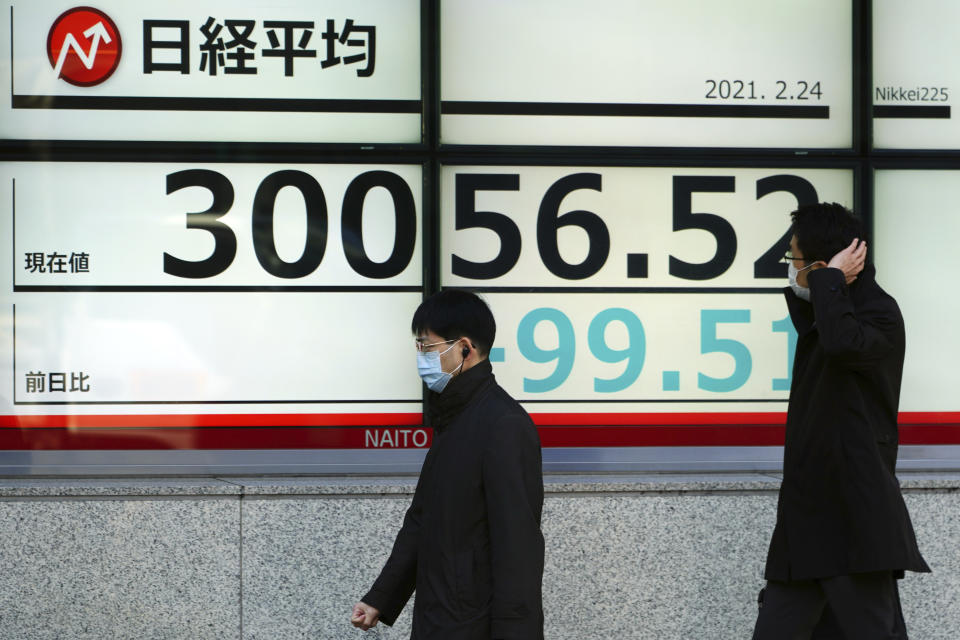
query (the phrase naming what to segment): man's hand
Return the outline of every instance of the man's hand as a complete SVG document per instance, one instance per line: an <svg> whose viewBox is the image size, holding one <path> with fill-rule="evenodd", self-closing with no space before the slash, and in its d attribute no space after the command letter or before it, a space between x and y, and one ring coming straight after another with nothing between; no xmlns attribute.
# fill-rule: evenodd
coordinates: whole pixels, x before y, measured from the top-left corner
<svg viewBox="0 0 960 640"><path fill-rule="evenodd" d="M855 238L849 246L832 257L827 267L840 269L844 274L847 285L855 280L857 276L864 268L866 252L866 243Z"/></svg>
<svg viewBox="0 0 960 640"><path fill-rule="evenodd" d="M377 625L380 613L379 610L363 602L358 602L353 608L351 619L351 623L356 627L366 631Z"/></svg>

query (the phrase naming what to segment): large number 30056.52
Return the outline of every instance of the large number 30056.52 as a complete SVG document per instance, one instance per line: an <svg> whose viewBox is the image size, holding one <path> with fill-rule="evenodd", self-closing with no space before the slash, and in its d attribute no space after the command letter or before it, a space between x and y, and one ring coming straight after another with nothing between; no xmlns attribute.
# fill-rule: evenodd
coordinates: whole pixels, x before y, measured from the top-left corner
<svg viewBox="0 0 960 640"><path fill-rule="evenodd" d="M559 179L549 187L540 204L536 227L537 246L542 262L549 271L560 278L574 280L587 278L597 273L605 264L610 251L610 234L604 221L597 213L581 210L560 213L561 202L568 194L581 189L602 191L602 175L597 173L576 173ZM500 247L497 255L488 262L474 262L457 255L452 255L452 270L455 275L478 280L494 279L503 276L515 266L519 259L522 245L520 229L511 217L503 213L476 210L476 192L481 191L517 191L520 187L520 174L457 174L455 184L455 229L487 228L499 235ZM689 280L708 280L721 275L733 264L737 251L737 236L730 222L717 214L692 212L692 193L708 192L721 193L735 191L735 176L674 176L673 181L673 231L701 229L715 236L717 248L714 256L704 263L690 263L673 256L669 257L669 275ZM756 199L775 192L791 193L800 205L816 203L818 198L814 185L800 176L783 174L765 177L756 182ZM754 278L786 278L786 266L779 261L789 245L788 231L754 262ZM559 252L557 234L560 229L568 226L580 227L587 235L590 250L581 262L572 264L565 261ZM646 277L646 268L631 271L628 263L628 277Z"/></svg>
<svg viewBox="0 0 960 640"><path fill-rule="evenodd" d="M576 351L576 339L573 324L567 315L556 308L544 307L532 310L523 317L517 328L517 343L521 355L529 361L541 364L556 362L554 370L545 378L523 378L523 391L529 393L544 393L556 389L566 381L573 370ZM587 344L592 355L601 362L612 364L626 361L626 366L621 374L613 378L594 378L594 391L600 393L613 393L625 390L636 382L642 372L646 356L646 336L642 322L632 311L624 308L609 308L600 312L591 320L587 332ZM746 309L703 309L700 314L700 354L726 354L733 358L734 369L728 377L715 377L701 372L697 373L697 387L702 390L721 393L734 391L744 386L751 375L753 363L749 348L742 342L729 338L718 338L718 325L729 323L750 323L752 313ZM797 339L797 335L788 317L771 323L772 332L787 334L787 354L786 377L772 379L771 390L789 390L791 381L791 374ZM609 325L616 322L624 325L628 339L625 348L613 348L606 342L606 332ZM538 345L535 338L536 328L542 323L550 323L557 335L556 348L544 348Z"/></svg>
<svg viewBox="0 0 960 640"><path fill-rule="evenodd" d="M295 170L281 170L268 175L258 186L252 205L253 246L257 259L265 271L279 278L292 279L309 275L319 266L325 254L328 228L328 215L325 195L320 185L310 174ZM345 257L353 270L361 276L378 279L390 278L403 272L410 263L416 244L416 209L413 194L404 179L392 172L377 170L359 174L348 186L343 197L341 231ZM165 252L163 266L165 273L184 278L208 278L223 273L232 263L237 253L237 239L233 230L219 219L232 208L235 190L227 177L213 170L191 169L168 174L166 178L167 195L190 186L203 187L211 192L213 201L209 209L201 212L187 213L186 228L208 231L216 241L210 257L197 261L183 260ZM384 187L393 199L396 234L391 254L383 263L370 260L364 245L362 223L364 201L371 188ZM274 206L278 194L284 187L292 187L302 194L306 213L306 233L303 252L297 260L290 262L283 260L277 252L274 233Z"/></svg>

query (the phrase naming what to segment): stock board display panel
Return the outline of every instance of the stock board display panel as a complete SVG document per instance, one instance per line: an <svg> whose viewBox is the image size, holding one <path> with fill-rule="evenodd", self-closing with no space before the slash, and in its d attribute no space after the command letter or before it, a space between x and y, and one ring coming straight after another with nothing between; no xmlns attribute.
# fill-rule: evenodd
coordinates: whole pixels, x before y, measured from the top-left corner
<svg viewBox="0 0 960 640"><path fill-rule="evenodd" d="M0 382L1 448L151 448L151 438L172 447L273 448L363 446L363 431L339 427L420 425L421 386L415 372L409 319L422 297L421 225L422 169L421 165L76 163L34 163L0 164L3 242L2 341ZM219 427L198 435L202 427Z"/></svg>
<svg viewBox="0 0 960 640"><path fill-rule="evenodd" d="M446 144L493 145L790 148L850 148L852 144L853 7L850 1L827 0L772 2L765 0L688 1L654 0L601 0L506 2L484 3L467 0L441 0L441 141Z"/></svg>
<svg viewBox="0 0 960 640"><path fill-rule="evenodd" d="M771 3L759 0L482 3L440 0L440 144L494 146L503 166L448 164L439 174L439 238L423 245L423 165L363 163L362 148L354 164L0 162L0 282L0 449L376 449L428 447L408 323L424 292L424 265L438 264L440 286L476 289L490 303L500 327L491 357L499 381L533 413L545 447L728 446L781 445L795 338L783 301L788 214L799 203L829 200L854 205L854 170L842 162L813 167L756 166L745 150L852 148L854 4L851 0ZM114 2L94 8L51 2L13 2L0 17L0 51L9 52L10 100L0 107L0 138L90 141L88 151L114 141L244 142L421 143L421 55L421 2L208 3L199 14L194 3L175 0L159 6ZM900 300L910 333L901 410L901 443L933 445L960 443L950 355L958 349L934 325L957 311L906 265L930 239L951 237L955 171L888 171L876 172L875 243L881 282ZM958 149L950 123L952 27L960 18L953 3L920 0L905 12L898 2L873 2L875 147L897 149ZM599 146L738 149L747 167L576 166L576 147ZM565 147L570 166L512 165L511 148L529 145ZM937 274L958 270L947 247L933 252ZM924 46L904 46L906 33L924 33Z"/></svg>
<svg viewBox="0 0 960 640"><path fill-rule="evenodd" d="M960 300L953 294L955 275L960 269L960 260L952 242L960 232L960 218L956 213L956 203L960 194L960 170L877 170L875 174L875 257L877 264L877 279L898 302L904 317L907 339L901 402L901 412L927 413L931 424L943 423L957 425L960 421L960 399L957 394L960 381L955 359L960 352L960 336L951 328L953 319L960 315Z"/></svg>
<svg viewBox="0 0 960 640"><path fill-rule="evenodd" d="M421 139L421 70L420 0L387 0L265 3L248 0L199 3L183 0L154 3L107 0L94 8L49 1L12 1L0 17L0 48L11 64L0 66L0 80L12 95L0 108L0 137L13 139L375 143L419 143Z"/></svg>
<svg viewBox="0 0 960 640"><path fill-rule="evenodd" d="M770 168L447 166L442 170L441 285L475 289L489 302L499 325L492 358L499 381L544 425L592 425L595 429L542 432L546 445L565 446L603 443L624 445L735 444L782 444L782 429L749 429L749 425L783 425L796 337L783 298L790 212L801 203L836 201L852 207L854 178L852 169ZM704 426L702 431L675 431L667 425ZM620 429L630 425L658 428Z"/></svg>
<svg viewBox="0 0 960 640"><path fill-rule="evenodd" d="M935 150L960 149L960 122L953 116L952 105L960 88L960 69L955 61L960 57L960 43L956 36L960 23L960 4L949 0L922 0L906 3L895 0L873 0L873 145L879 149L902 149Z"/></svg>

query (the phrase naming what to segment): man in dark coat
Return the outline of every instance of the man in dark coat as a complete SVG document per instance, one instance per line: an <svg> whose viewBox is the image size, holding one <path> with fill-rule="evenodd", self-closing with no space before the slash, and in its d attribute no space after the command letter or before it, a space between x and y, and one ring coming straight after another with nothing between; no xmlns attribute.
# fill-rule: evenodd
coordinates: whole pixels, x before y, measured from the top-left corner
<svg viewBox="0 0 960 640"><path fill-rule="evenodd" d="M543 621L541 585L544 562L544 546L540 525L543 497L541 452L538 434L527 412L496 383L487 357L495 336L495 322L487 305L472 293L446 289L422 303L411 322L417 343L419 373L428 386L427 423L434 428L434 438L423 465L415 494L390 556L372 588L353 609L352 624L366 631L380 621L392 625L415 590L412 640L543 640Z"/></svg>
<svg viewBox="0 0 960 640"><path fill-rule="evenodd" d="M866 251L859 220L838 203L805 206L793 213L793 235L788 256L791 286L785 290L790 315L798 334L787 419L783 477L775 526L766 563L765 586L753 640L809 639L824 611L846 639L906 639L895 579L907 571L929 572L919 550L895 472L898 443L897 417L905 344L903 320L896 301L876 283L874 267L863 268Z"/></svg>

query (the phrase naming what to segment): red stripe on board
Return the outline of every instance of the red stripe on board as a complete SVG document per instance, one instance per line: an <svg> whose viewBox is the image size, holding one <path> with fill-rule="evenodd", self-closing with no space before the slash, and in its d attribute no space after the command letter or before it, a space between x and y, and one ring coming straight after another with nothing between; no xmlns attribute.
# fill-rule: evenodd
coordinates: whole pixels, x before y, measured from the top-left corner
<svg viewBox="0 0 960 640"><path fill-rule="evenodd" d="M242 427L388 426L419 426L422 422L422 413L341 413L337 414L149 414L127 415L0 415L0 428L28 429L35 428L174 428ZM724 425L733 426L756 425L760 426L785 425L786 412L720 412L716 413L532 413L531 417L538 426L689 426ZM960 424L960 412L901 412L899 416L900 425L939 425Z"/></svg>
<svg viewBox="0 0 960 640"><path fill-rule="evenodd" d="M345 449L414 448L430 445L431 430L427 428L405 427L254 427L240 428L221 427L195 429L165 428L0 429L0 450L150 450L173 449L199 450L214 449ZM539 431L543 447L637 447L660 446L781 446L784 440L784 427L777 425L721 425L683 426L676 425L646 426L615 425L611 426L540 426ZM906 445L960 445L960 423L948 424L905 424L900 426L900 443Z"/></svg>
<svg viewBox="0 0 960 640"><path fill-rule="evenodd" d="M907 424L956 424L960 423L960 412L900 412L898 415L898 423L902 425Z"/></svg>
<svg viewBox="0 0 960 640"><path fill-rule="evenodd" d="M718 412L716 413L534 413L530 414L536 424L543 426L629 425L786 425L786 412ZM960 412L900 412L897 420L901 424L960 424Z"/></svg>
<svg viewBox="0 0 960 640"><path fill-rule="evenodd" d="M960 424L912 425L900 424L899 429L899 444L904 445L960 445Z"/></svg>
<svg viewBox="0 0 960 640"><path fill-rule="evenodd" d="M135 415L40 415L0 416L0 428L17 428L21 429L42 428L190 428L221 427L274 427L353 426L417 426L422 424L422 413L343 413L339 414L169 414Z"/></svg>
<svg viewBox="0 0 960 640"><path fill-rule="evenodd" d="M531 417L538 426L630 425L633 426L648 425L786 425L786 412L726 412L724 413L530 413Z"/></svg>
<svg viewBox="0 0 960 640"><path fill-rule="evenodd" d="M569 426L553 427L539 427L542 447L641 447L664 446L783 446L785 427L773 425L752 426L668 426L648 427L626 426L584 427Z"/></svg>
<svg viewBox="0 0 960 640"><path fill-rule="evenodd" d="M727 426L669 426L647 427L624 426L588 427L538 427L543 447L639 447L662 446L780 446L784 445L785 427L777 425L731 425ZM960 424L936 424L922 425L900 424L899 429L900 445L960 445Z"/></svg>
<svg viewBox="0 0 960 640"><path fill-rule="evenodd" d="M429 446L432 440L432 430L423 428L391 428L323 427L317 428L261 427L234 428L223 427L202 429L170 428L105 429L89 428L75 430L55 428L51 429L0 430L0 450L201 450L224 449L338 449L417 448Z"/></svg>

